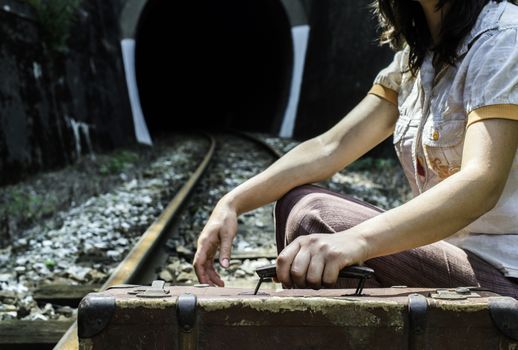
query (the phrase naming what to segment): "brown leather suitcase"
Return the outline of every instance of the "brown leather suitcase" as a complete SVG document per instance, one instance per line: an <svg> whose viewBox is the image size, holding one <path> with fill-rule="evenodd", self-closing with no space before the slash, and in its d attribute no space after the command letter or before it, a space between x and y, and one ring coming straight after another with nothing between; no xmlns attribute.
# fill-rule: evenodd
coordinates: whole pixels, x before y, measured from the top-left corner
<svg viewBox="0 0 518 350"><path fill-rule="evenodd" d="M417 289L402 288L366 289L361 296L354 295L355 290L345 289L264 291L255 296L251 289L221 288L203 286L183 287L165 287L161 281L149 287L123 285L114 287L100 293L91 293L81 301L78 317L78 332L81 349L268 349L456 349L518 349L518 300L500 296L492 292L463 288L451 290Z"/></svg>

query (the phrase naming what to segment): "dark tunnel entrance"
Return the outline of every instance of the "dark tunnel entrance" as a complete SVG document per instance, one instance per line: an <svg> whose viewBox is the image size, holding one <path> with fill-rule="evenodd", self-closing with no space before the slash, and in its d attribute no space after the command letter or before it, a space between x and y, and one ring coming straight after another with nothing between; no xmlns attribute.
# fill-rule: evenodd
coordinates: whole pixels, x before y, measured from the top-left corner
<svg viewBox="0 0 518 350"><path fill-rule="evenodd" d="M289 96L293 59L291 28L283 6L279 0L209 0L187 1L149 0L140 19L136 36L136 70L140 99L145 118L152 135L188 128L209 129L229 128L267 132L277 131L280 127Z"/></svg>

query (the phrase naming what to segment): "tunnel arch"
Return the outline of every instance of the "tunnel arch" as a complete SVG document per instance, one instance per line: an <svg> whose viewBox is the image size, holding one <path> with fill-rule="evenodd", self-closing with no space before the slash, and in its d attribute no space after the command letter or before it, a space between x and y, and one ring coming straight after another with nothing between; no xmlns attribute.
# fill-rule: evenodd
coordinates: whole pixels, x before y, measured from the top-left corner
<svg viewBox="0 0 518 350"><path fill-rule="evenodd" d="M142 109L151 134L187 128L230 128L268 132L277 132L280 127L289 98L293 64L293 48L290 20L282 3L278 0L226 0L222 1L206 0L177 3L165 0L149 0L143 8L135 32L135 59L136 77Z"/></svg>

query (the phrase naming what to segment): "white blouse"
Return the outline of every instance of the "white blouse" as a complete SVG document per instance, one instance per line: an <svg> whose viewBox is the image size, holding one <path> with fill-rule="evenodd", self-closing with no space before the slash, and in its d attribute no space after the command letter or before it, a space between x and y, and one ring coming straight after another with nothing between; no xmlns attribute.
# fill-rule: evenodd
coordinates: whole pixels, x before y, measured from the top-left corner
<svg viewBox="0 0 518 350"><path fill-rule="evenodd" d="M436 72L432 64L432 53L427 54L417 76L412 76L408 69L408 48L396 53L393 62L379 73L370 92L397 104L400 114L394 130L394 143L397 153L414 194L418 195L431 188L444 179L460 170L464 140L467 126L477 121L492 118L500 118L518 120L518 7L505 1L498 3L492 1L485 6L472 30L460 45L457 53L459 58L455 66L448 65ZM504 190L496 206L464 229L446 240L476 254L501 270L506 276L518 278L518 156L517 152Z"/></svg>

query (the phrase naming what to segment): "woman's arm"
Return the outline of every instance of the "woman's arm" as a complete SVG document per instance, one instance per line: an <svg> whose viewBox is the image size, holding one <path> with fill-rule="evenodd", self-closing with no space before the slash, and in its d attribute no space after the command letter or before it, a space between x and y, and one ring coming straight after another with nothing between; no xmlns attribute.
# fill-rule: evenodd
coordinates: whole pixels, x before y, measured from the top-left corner
<svg viewBox="0 0 518 350"><path fill-rule="evenodd" d="M392 133L398 114L397 108L385 100L373 95L368 95L344 118L335 126L324 134L300 144L261 173L248 180L228 193L219 201L199 237L197 250L194 261L194 267L200 282L224 286L213 266L213 259L220 246L220 262L225 268L230 258L232 243L237 231L237 216L241 214L277 200L294 187L308 183L320 181L329 177L358 158L386 138Z"/></svg>
<svg viewBox="0 0 518 350"><path fill-rule="evenodd" d="M277 276L279 280L288 286L292 285L317 287L335 284L340 269L351 264L359 263L372 258L391 254L432 243L452 235L492 209L499 199L504 187L518 147L518 121L499 119L489 119L471 124L466 133L461 170L457 173L444 180L431 189L399 207L388 211L345 231L333 235L319 234L300 237L282 251L278 258Z"/></svg>
<svg viewBox="0 0 518 350"><path fill-rule="evenodd" d="M225 196L225 200L231 202L239 214L249 211L275 201L291 189L300 185L322 181L330 177L357 159L392 134L398 114L397 107L374 95L367 95L362 102L335 126L323 134L307 141L297 146L265 170L234 189Z"/></svg>

